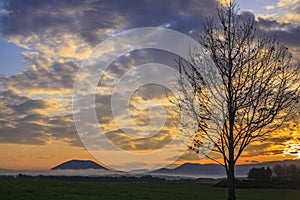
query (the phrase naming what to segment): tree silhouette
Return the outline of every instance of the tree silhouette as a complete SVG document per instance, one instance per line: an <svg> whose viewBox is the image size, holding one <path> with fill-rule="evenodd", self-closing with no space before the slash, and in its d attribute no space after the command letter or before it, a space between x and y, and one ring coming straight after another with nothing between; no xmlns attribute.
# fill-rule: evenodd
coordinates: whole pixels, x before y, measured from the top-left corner
<svg viewBox="0 0 300 200"><path fill-rule="evenodd" d="M198 153L202 153L203 149L214 146L213 151L222 155L222 162L209 155L205 155L225 167L228 184L228 200L235 200L235 165L244 150L251 142L264 140L269 134L289 120L290 113L299 101L299 75L300 69L298 63L293 62L292 56L287 47L283 46L275 35L272 37L262 36L257 33L257 25L254 18L244 16L238 13L235 2L232 1L225 5L219 5L217 9L217 20L209 17L203 31L199 33L199 42L213 61L221 78L221 82L216 89L205 82L205 75L203 69L203 51L191 48L190 55L190 60L178 59L178 63L180 74L180 89L182 95L170 101L176 104L181 111L185 110L185 114L192 118L196 127L196 133L189 148ZM182 131L189 131L188 125L181 121ZM213 104L217 104L217 109L212 111ZM190 88L185 84L183 80L188 81ZM205 142L204 138L208 138L210 142ZM215 124L212 130L211 123Z"/></svg>
<svg viewBox="0 0 300 200"><path fill-rule="evenodd" d="M266 184L270 183L272 174L272 170L268 167L267 168L263 167L261 168L254 168L250 169L250 171L248 173L248 179L253 179L259 184Z"/></svg>
<svg viewBox="0 0 300 200"><path fill-rule="evenodd" d="M273 167L273 171L276 176L277 179L281 179L287 177L287 171L286 166L283 166L278 164Z"/></svg>
<svg viewBox="0 0 300 200"><path fill-rule="evenodd" d="M296 165L290 164L292 165L280 165L278 164L273 167L273 171L275 175L277 180L288 180L286 179L295 180L299 180L300 178L300 167L299 169Z"/></svg>

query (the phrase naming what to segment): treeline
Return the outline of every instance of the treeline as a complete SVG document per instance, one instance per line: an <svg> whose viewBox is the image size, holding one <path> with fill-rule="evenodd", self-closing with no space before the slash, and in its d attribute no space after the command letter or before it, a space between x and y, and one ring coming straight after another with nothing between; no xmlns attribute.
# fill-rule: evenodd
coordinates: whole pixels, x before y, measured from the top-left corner
<svg viewBox="0 0 300 200"><path fill-rule="evenodd" d="M50 180L71 181L78 181L99 182L135 182L139 183L148 182L206 182L210 181L211 182L215 181L215 179L203 178L192 179L184 178L175 178L173 179L169 178L169 179L161 177L156 177L149 175L143 175L139 177L137 176L64 176L42 175L34 176L23 174L19 174L15 176L8 175L4 175L0 176L0 178L19 179L31 179L40 180L38 179L46 180Z"/></svg>
<svg viewBox="0 0 300 200"><path fill-rule="evenodd" d="M295 165L275 165L273 168L273 172L275 176L274 178L278 180L295 180L300 181L300 168Z"/></svg>
<svg viewBox="0 0 300 200"><path fill-rule="evenodd" d="M300 168L295 165L291 164L292 165L282 165L276 164L272 169L268 167L256 168L252 168L248 173L248 181L254 183L254 186L277 186L291 188L299 188L300 186Z"/></svg>
<svg viewBox="0 0 300 200"><path fill-rule="evenodd" d="M272 169L272 171L269 167L265 168L266 167L258 168L252 168L248 173L248 179L253 179L263 181L282 180L300 180L300 168L295 165L282 165L276 164Z"/></svg>
<svg viewBox="0 0 300 200"><path fill-rule="evenodd" d="M292 165L281 165L277 164L271 168L269 167L253 168L249 170L248 174L247 179L236 179L236 186L239 188L288 188L293 189L291 188L299 189L300 187L300 168L295 165L291 164ZM227 187L227 181L228 180L224 179L215 184L214 186L219 187Z"/></svg>

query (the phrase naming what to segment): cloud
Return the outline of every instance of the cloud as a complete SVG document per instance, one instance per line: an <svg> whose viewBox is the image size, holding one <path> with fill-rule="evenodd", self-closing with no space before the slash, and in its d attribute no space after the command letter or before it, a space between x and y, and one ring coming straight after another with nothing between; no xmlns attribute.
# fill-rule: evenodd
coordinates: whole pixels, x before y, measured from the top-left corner
<svg viewBox="0 0 300 200"><path fill-rule="evenodd" d="M290 136L286 136L274 137L268 139L268 141L269 141L276 144L280 144L288 141L292 139L293 138L290 134Z"/></svg>
<svg viewBox="0 0 300 200"><path fill-rule="evenodd" d="M299 49L300 44L300 40L299 36L300 32L300 24L298 24L287 22L281 22L277 20L273 19L264 18L258 17L257 20L258 30L258 34L267 36L272 37L276 35L281 43L282 44L288 47L289 49L293 54L294 58L299 59L300 57L300 47Z"/></svg>
<svg viewBox="0 0 300 200"><path fill-rule="evenodd" d="M300 24L290 22L286 21L281 21L278 19L262 17L256 17L254 13L250 11L241 11L240 16L244 19L251 18L256 20L258 28L258 31L257 29L259 35L266 35L271 37L275 35L277 35L280 41L281 42L285 45L289 46L290 47L299 47L300 45L300 40L298 36L300 33Z"/></svg>
<svg viewBox="0 0 300 200"><path fill-rule="evenodd" d="M63 1L55 0L50 2L46 1L32 0L34 1L27 2L20 0L5 0L2 1L4 10L6 10L8 14L4 14L1 20L2 26L1 30L4 35L29 35L33 32L47 32L51 29L55 29L57 32L64 28L73 28L69 31L74 31L77 29L74 29L79 22L79 20L85 12L93 10L92 5L92 1L87 0L87 1L74 0L70 1Z"/></svg>
<svg viewBox="0 0 300 200"><path fill-rule="evenodd" d="M268 31L269 30L285 30L289 28L291 24L289 23L281 23L273 19L267 19L260 17L258 19L258 25L260 29Z"/></svg>
<svg viewBox="0 0 300 200"><path fill-rule="evenodd" d="M109 34L112 30L134 28L144 26L162 26L167 24L174 25L175 29L188 31L193 28L196 22L199 23L215 10L216 2L207 0L201 1L190 0L188 1L182 0L176 1L168 0L160 2L158 7L156 1L145 1L141 2L137 0L114 1L108 0L97 1L89 0L82 1L78 0L67 1L53 0L55 1L37 0L31 1L30 3L19 0L13 0L11 1L3 0L3 9L7 11L3 16L1 20L1 31L4 36L23 35L30 35L32 32L46 34L53 32L70 32L79 35L90 43L99 42L103 39L103 33Z"/></svg>
<svg viewBox="0 0 300 200"><path fill-rule="evenodd" d="M2 0L3 6L0 16L0 26L1 36L14 43L27 49L22 55L28 68L25 72L6 78L0 78L0 103L1 107L0 116L0 139L1 143L45 145L52 140L62 141L69 145L78 147L82 145L78 137L71 113L71 96L76 73L84 59L97 44L112 35L126 29L149 26L168 27L190 35L195 38L207 16L214 15L217 1L205 0L201 1L193 0L168 0L159 2L155 0L144 1L136 0L103 0L99 1L93 0L55 0L51 1L41 0L26 1L22 0ZM112 117L110 95L99 86L99 92L96 96L96 111L99 122L106 133L114 143L125 149L134 150L153 150L161 147L172 139L174 124L168 119L164 128L156 136L146 139L133 138L127 135L117 127ZM300 26L292 21L283 21L278 18L258 18L250 11L240 13L244 17L251 17L257 19L260 34L272 35L277 33L281 41L296 52L300 52ZM120 77L126 71L137 65L149 62L157 62L173 66L172 55L151 50L145 51L133 51L128 57L124 56L113 63L108 71L116 77ZM139 108L137 104L146 101L161 100L166 92L158 86L141 87L136 93L131 102L132 110ZM281 143L289 140L289 136L272 138L267 145L255 145L246 149L246 156L267 155L280 153L280 149L270 149L270 144ZM141 109L131 115L139 125L146 125L150 122L148 110ZM192 160L199 158L189 152L184 155L181 159ZM142 126L129 131L139 135L145 134ZM292 19L300 13L299 6L295 6L292 16L284 15ZM291 1L282 1L277 5L282 7L291 4ZM107 86L108 91L113 89ZM166 114L171 114L168 110Z"/></svg>
<svg viewBox="0 0 300 200"><path fill-rule="evenodd" d="M128 127L125 131L121 129L115 130L105 133L105 134L112 142L114 144L120 148L125 150L142 151L150 151L157 150L163 147L173 140L173 136L174 135L167 130L161 130L160 132L153 136L148 138L138 138L133 135L137 134L141 131L134 129L128 129ZM132 134L130 135L126 134L128 133Z"/></svg>
<svg viewBox="0 0 300 200"><path fill-rule="evenodd" d="M279 0L277 4L278 7L289 7L295 5L297 5L299 2L299 0Z"/></svg>
<svg viewBox="0 0 300 200"><path fill-rule="evenodd" d="M78 146L80 145L75 127L74 126L72 115L64 115L60 113L59 117L57 111L60 107L59 103L60 99L47 98L39 99L31 99L31 98L19 95L10 90L6 90L4 91L0 91L1 102L0 121L1 128L0 129L0 139L1 143L27 144L38 145L43 145L48 144L52 139L62 140L68 144ZM52 116L54 112L57 116Z"/></svg>
<svg viewBox="0 0 300 200"><path fill-rule="evenodd" d="M45 104L44 101L40 100L34 100L30 99L26 101L21 103L21 104L16 105L12 105L11 108L13 108L16 112L24 114L24 113L28 113L33 112L37 109L43 109L45 108Z"/></svg>
<svg viewBox="0 0 300 200"><path fill-rule="evenodd" d="M195 152L190 150L186 150L188 151L185 151L183 155L179 158L177 160L178 162L183 161L185 162L190 161L198 161L199 159L199 155ZM175 158L169 158L169 160L173 160Z"/></svg>
<svg viewBox="0 0 300 200"><path fill-rule="evenodd" d="M31 114L24 116L25 113L22 113L22 115L18 115L14 114L6 116L4 118L0 117L5 123L1 124L0 133L0 142L3 143L26 144L45 145L49 139L47 133L47 127L43 125L47 118L43 115L37 114ZM36 104L31 104L31 108L35 108ZM22 109L17 111L20 111L24 108L20 108ZM27 111L31 109L26 109ZM7 121L7 116L9 121Z"/></svg>
<svg viewBox="0 0 300 200"><path fill-rule="evenodd" d="M300 14L300 5L295 8L295 12L296 14Z"/></svg>
<svg viewBox="0 0 300 200"><path fill-rule="evenodd" d="M43 145L47 144L47 137L44 131L45 131L45 127L35 123L25 123L21 123L20 122L16 128L10 128L2 127L0 130L0 139L1 143L26 144L41 145Z"/></svg>
<svg viewBox="0 0 300 200"><path fill-rule="evenodd" d="M36 94L55 94L60 95L71 94L76 73L79 67L77 63L70 60L57 60L59 61L54 61L45 69L43 66L39 65L33 68L31 68L22 73L17 74L5 79L3 84L7 88L19 94L30 96Z"/></svg>
<svg viewBox="0 0 300 200"><path fill-rule="evenodd" d="M71 115L66 115L62 116L57 116L51 117L48 123L49 128L49 132L53 140L59 140L63 141L69 145L73 146L82 147L82 144L78 135L77 132L76 128L73 121L73 116Z"/></svg>
<svg viewBox="0 0 300 200"><path fill-rule="evenodd" d="M272 18L280 22L295 23L299 23L300 16L299 11L300 1L298 0L279 0L276 5L270 5L265 7L268 11L268 13L272 13L264 16L264 17L271 18Z"/></svg>

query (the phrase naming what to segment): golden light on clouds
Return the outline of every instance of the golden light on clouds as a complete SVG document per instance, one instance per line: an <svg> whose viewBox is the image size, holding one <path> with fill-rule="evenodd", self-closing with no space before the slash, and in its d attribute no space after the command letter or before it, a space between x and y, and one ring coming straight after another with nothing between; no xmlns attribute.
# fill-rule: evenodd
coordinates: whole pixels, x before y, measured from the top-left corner
<svg viewBox="0 0 300 200"><path fill-rule="evenodd" d="M264 14L260 17L262 17L266 19L272 19L277 21L281 23L299 23L300 21L300 15L299 11L300 5L300 1L298 0L279 0L275 5L271 5L265 6L265 8L268 12L268 14Z"/></svg>
<svg viewBox="0 0 300 200"><path fill-rule="evenodd" d="M279 0L277 4L278 7L285 7L297 4L300 2L299 0Z"/></svg>
<svg viewBox="0 0 300 200"><path fill-rule="evenodd" d="M299 141L298 143L296 142L290 141L285 145L287 145L285 149L284 150L284 154L286 155L290 155L294 156L294 159L299 159L300 157L300 145Z"/></svg>
<svg viewBox="0 0 300 200"><path fill-rule="evenodd" d="M288 132L291 137L291 139L285 142L285 146L283 154L286 155L292 156L294 160L295 159L299 159L300 157L300 124L296 123L291 123L290 127L287 129L286 127L285 131ZM295 119L298 121L299 121L299 119Z"/></svg>
<svg viewBox="0 0 300 200"><path fill-rule="evenodd" d="M223 5L227 5L233 0L219 0L217 1Z"/></svg>
<svg viewBox="0 0 300 200"><path fill-rule="evenodd" d="M9 77L0 77L0 103L1 107L0 116L0 168L31 169L48 169L52 166L70 159L88 159L95 160L83 147L79 140L74 124L72 113L72 93L75 76L83 60L90 55L91 50L100 42L119 32L133 27L156 26L167 24L169 28L185 33L201 30L201 25L205 18L214 12L210 9L205 8L215 8L217 2L227 4L231 0L203 1L191 1L184 6L177 5L178 1L172 1L172 7L168 1L162 1L162 10L147 5L141 9L132 9L132 5L124 5L121 1L116 5L102 1L78 1L78 5L58 6L51 1L42 1L37 5L31 5L27 2L23 4L9 7L12 11L2 10L0 18L7 16L1 25L0 35L6 40L20 48L20 53L23 57L24 71ZM167 144L178 131L172 119L175 115L172 111L172 107L165 96L165 90L161 88L139 88L130 100L130 115L135 123L141 126L135 129L137 135L148 135L151 117L162 120L160 110L150 108L154 103L164 106L168 117L161 131L152 138L142 140L130 137L120 130L113 118L110 109L109 95L113 88L108 84L97 88L96 97L96 108L97 116L103 130L114 143L127 150L145 152L156 150L160 147L157 143ZM282 34L283 41L290 45L289 49L294 52L294 57L300 57L299 36L300 13L296 9L300 4L300 0L280 0L273 4L265 7L266 12L261 15L256 15L266 20L259 30L268 35L277 31ZM279 130L262 143L258 142L246 149L239 163L247 163L300 158L300 125L295 122L298 126ZM135 52L131 52L123 56L123 60L114 63L116 71L126 71L139 64L139 60L134 58ZM207 159L200 160L196 154L187 151L176 163L193 162L212 163ZM112 80L119 75L105 72L102 81ZM116 50L110 43L99 55ZM141 63L150 61L143 52L139 54L143 59ZM4 71L8 70L11 66L5 64ZM161 127L151 127L154 132ZM124 119L124 123L129 123L129 119ZM253 3L246 0L240 3ZM6 1L12 4L18 1ZM50 7L54 10L44 10Z"/></svg>

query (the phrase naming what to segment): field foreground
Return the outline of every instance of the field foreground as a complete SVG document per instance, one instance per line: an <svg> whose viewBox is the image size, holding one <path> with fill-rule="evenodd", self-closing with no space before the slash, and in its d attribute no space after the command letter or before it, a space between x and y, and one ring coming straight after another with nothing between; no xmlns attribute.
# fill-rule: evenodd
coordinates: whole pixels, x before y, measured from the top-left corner
<svg viewBox="0 0 300 200"><path fill-rule="evenodd" d="M33 200L35 199L40 200L46 199L75 200L79 199L86 200L97 200L101 199L106 200L120 200L118 199L127 200L151 199L160 200L198 199L217 200L226 200L226 188L214 188L211 184L197 183L181 183L173 182L149 183L96 182L71 181L59 180L46 180L14 178L0 178L0 200L24 200L28 199ZM274 189L237 189L237 200L295 200L300 198L300 190Z"/></svg>

